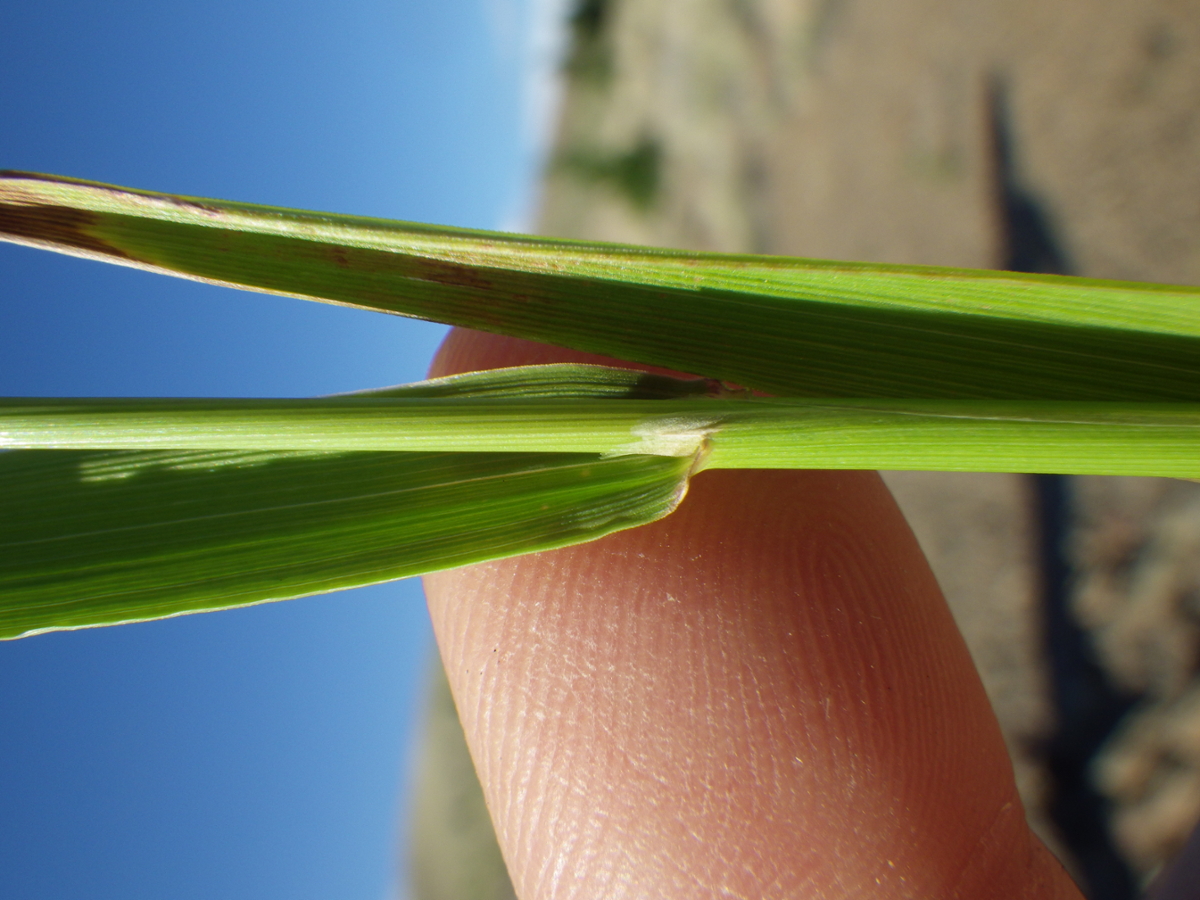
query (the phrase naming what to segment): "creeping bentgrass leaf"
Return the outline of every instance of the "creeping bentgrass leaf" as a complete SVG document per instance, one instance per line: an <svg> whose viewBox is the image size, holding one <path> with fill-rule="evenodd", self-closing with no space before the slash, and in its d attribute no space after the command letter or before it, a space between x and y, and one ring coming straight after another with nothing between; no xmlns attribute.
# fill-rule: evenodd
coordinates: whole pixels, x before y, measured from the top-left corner
<svg viewBox="0 0 1200 900"><path fill-rule="evenodd" d="M237 606L357 586L485 560L580 542L659 518L672 510L685 490L690 459L632 456L609 459L573 454L245 453L15 451L0 453L0 638L10 638L39 631L92 626Z"/></svg>
<svg viewBox="0 0 1200 900"><path fill-rule="evenodd" d="M537 239L173 197L42 176L0 177L0 238L172 274L450 322L693 372L788 396L761 400L706 380L686 382L581 366L487 373L311 401L15 400L0 404L0 446L66 448L0 453L0 636L153 617L303 595L582 541L667 514L697 467L907 468L1200 476L1200 290L1047 276L686 253Z"/></svg>
<svg viewBox="0 0 1200 900"><path fill-rule="evenodd" d="M985 271L809 261L783 258L690 253L532 238L178 197L42 176L11 173L0 179L0 235L10 240L214 282L392 312L509 334L687 371L789 396L1176 401L1200 400L1200 289Z"/></svg>
<svg viewBox="0 0 1200 900"><path fill-rule="evenodd" d="M1200 477L1200 404L1154 404L1045 401L720 399L640 400L509 398L522 392L517 384L498 397L351 396L308 400L204 400L66 399L0 400L0 446L28 449L205 449L217 451L357 451L568 452L616 456L636 454L697 458L708 468L874 468ZM478 387L486 382L486 372L472 382Z"/></svg>

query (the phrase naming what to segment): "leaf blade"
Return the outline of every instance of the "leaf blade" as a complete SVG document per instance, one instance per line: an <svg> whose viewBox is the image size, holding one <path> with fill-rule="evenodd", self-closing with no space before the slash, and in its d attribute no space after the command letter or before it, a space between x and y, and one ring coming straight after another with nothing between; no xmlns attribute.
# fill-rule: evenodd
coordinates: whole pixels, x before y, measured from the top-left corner
<svg viewBox="0 0 1200 900"><path fill-rule="evenodd" d="M590 456L555 454L233 454L18 451L0 453L0 490L6 514L0 520L0 639L44 631L95 626L252 604L373 583L504 556L569 545L669 514L685 492L690 460L637 457L603 460Z"/></svg>
<svg viewBox="0 0 1200 900"><path fill-rule="evenodd" d="M529 238L175 197L39 176L11 174L0 180L0 232L13 240L205 280L450 322L702 374L789 396L822 396L1169 401L1200 399L1200 289L1034 275L677 252Z"/></svg>

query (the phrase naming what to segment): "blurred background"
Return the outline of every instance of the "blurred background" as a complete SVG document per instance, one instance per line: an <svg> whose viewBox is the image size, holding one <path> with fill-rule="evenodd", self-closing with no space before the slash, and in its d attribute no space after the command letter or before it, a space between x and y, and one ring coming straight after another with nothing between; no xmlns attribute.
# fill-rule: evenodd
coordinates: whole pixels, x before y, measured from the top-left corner
<svg viewBox="0 0 1200 900"><path fill-rule="evenodd" d="M138 2L50 2L9 12L0 39L0 164L173 192L442 223L701 249L1071 273L1108 278L1200 284L1200 0L474 0L209 4L185 10ZM511 895L448 694L439 678L417 586L407 584L115 629L48 635L0 646L0 897L179 896L497 898ZM1184 841L1200 810L1200 485L1166 480L887 473L959 620L1001 720L1031 822L1095 900L1131 898ZM304 396L420 378L442 330L395 318L210 288L0 245L0 392L11 395Z"/></svg>

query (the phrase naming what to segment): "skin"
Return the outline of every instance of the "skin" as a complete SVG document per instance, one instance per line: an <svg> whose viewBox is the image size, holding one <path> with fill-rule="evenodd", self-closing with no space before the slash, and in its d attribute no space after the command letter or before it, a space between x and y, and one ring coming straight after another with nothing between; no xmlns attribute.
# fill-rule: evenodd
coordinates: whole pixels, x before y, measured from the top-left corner
<svg viewBox="0 0 1200 900"><path fill-rule="evenodd" d="M426 590L438 643L514 885L522 900L582 898L1080 898L1061 866L1027 828L999 729L969 655L914 537L878 475L869 472L713 471L697 475L681 508L665 520L585 545L426 576ZM457 329L433 362L432 375L534 362L613 361L518 340Z"/></svg>

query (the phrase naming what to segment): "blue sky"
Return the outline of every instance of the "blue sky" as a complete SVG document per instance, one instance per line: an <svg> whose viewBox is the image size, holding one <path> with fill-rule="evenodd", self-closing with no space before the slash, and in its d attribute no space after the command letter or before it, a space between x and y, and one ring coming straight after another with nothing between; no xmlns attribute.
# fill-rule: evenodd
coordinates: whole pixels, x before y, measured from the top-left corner
<svg viewBox="0 0 1200 900"><path fill-rule="evenodd" d="M381 900L395 891L410 736L433 646L418 583L404 582L352 592L124 627L45 635L0 645L0 896L10 900L213 898ZM527 219L547 125L557 0L245 0L185 4L127 0L45 0L7 6L0 36L0 165L179 193L465 226L508 227ZM211 287L0 244L0 394L13 396L307 396L420 379L444 328L399 318Z"/></svg>

